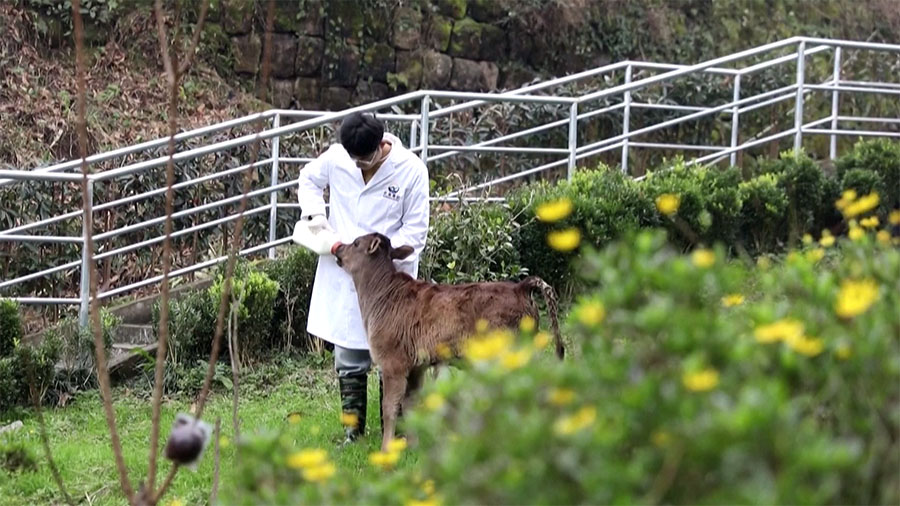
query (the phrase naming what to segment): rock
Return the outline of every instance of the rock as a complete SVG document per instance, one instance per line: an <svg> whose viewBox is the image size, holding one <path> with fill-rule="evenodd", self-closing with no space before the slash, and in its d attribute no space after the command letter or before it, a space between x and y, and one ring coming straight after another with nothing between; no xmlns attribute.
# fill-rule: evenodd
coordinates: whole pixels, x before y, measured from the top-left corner
<svg viewBox="0 0 900 506"><path fill-rule="evenodd" d="M203 29L203 50L207 52L206 61L212 65L221 75L225 75L233 70L233 60L231 40L224 30L221 24L215 23L205 23Z"/></svg>
<svg viewBox="0 0 900 506"><path fill-rule="evenodd" d="M317 37L301 36L297 38L297 47L295 65L295 73L299 76L310 76L317 75L320 71L323 57L324 47L324 40Z"/></svg>
<svg viewBox="0 0 900 506"><path fill-rule="evenodd" d="M392 43L396 47L402 49L411 50L417 48L421 37L422 13L418 10L411 7L402 7L397 10Z"/></svg>
<svg viewBox="0 0 900 506"><path fill-rule="evenodd" d="M506 34L504 30L493 25L481 24L480 60L501 61L506 60Z"/></svg>
<svg viewBox="0 0 900 506"><path fill-rule="evenodd" d="M373 80L384 83L387 83L387 74L394 71L395 67L395 54L394 50L390 45L383 43L379 43L369 48L365 53L363 59L365 66L365 74Z"/></svg>
<svg viewBox="0 0 900 506"><path fill-rule="evenodd" d="M320 94L321 86L319 80L316 79L300 77L294 81L294 97L296 104L305 109L316 109L320 108Z"/></svg>
<svg viewBox="0 0 900 506"><path fill-rule="evenodd" d="M235 73L252 74L257 74L260 59L261 49L261 41L259 36L255 34L249 34L236 37L232 37L232 48L235 61L234 66Z"/></svg>
<svg viewBox="0 0 900 506"><path fill-rule="evenodd" d="M426 45L441 52L446 52L449 47L453 24L451 19L438 15L432 15L428 21L426 31Z"/></svg>
<svg viewBox="0 0 900 506"><path fill-rule="evenodd" d="M480 91L484 92L496 89L499 74L499 70L496 64L492 62L481 62L460 58L453 58L453 68L450 81L450 87L455 90L468 91Z"/></svg>
<svg viewBox="0 0 900 506"><path fill-rule="evenodd" d="M326 4L326 17L328 21L329 31L334 31L336 35L345 38L353 38L356 42L361 38L365 23L364 10L357 0L329 0Z"/></svg>
<svg viewBox="0 0 900 506"><path fill-rule="evenodd" d="M452 31L451 41L449 49L449 55L454 56L472 58L477 58L480 53L482 26L478 23L470 18L465 18L454 23Z"/></svg>
<svg viewBox="0 0 900 506"><path fill-rule="evenodd" d="M353 98L352 100L354 104L362 104L377 101L385 98L391 95L391 92L389 88L386 84L378 82L365 80L360 80L353 94Z"/></svg>
<svg viewBox="0 0 900 506"><path fill-rule="evenodd" d="M360 57L359 48L355 46L346 44L342 45L336 44L329 49L326 45L326 52L324 60L326 81L330 84L342 86L355 86L359 71Z"/></svg>
<svg viewBox="0 0 900 506"><path fill-rule="evenodd" d="M422 87L429 89L445 89L450 81L454 63L452 58L444 54L429 50L424 53L423 58L423 70Z"/></svg>
<svg viewBox="0 0 900 506"><path fill-rule="evenodd" d="M10 432L21 429L24 425L21 420L18 420L0 428L0 434L7 433L5 432Z"/></svg>
<svg viewBox="0 0 900 506"><path fill-rule="evenodd" d="M294 95L294 80L290 79L272 79L270 103L277 108L290 108Z"/></svg>
<svg viewBox="0 0 900 506"><path fill-rule="evenodd" d="M323 32L323 18L321 14L321 0L277 0L275 4L274 32L291 33L305 35L321 36Z"/></svg>
<svg viewBox="0 0 900 506"><path fill-rule="evenodd" d="M225 31L230 35L236 35L250 33L254 16L255 1L251 0L222 0L222 7L224 12L223 21Z"/></svg>
<svg viewBox="0 0 900 506"><path fill-rule="evenodd" d="M520 64L514 63L504 68L502 74L503 77L501 87L506 90L516 89L529 84L534 80L540 77L538 73L529 67L526 67Z"/></svg>
<svg viewBox="0 0 900 506"><path fill-rule="evenodd" d="M329 87L322 90L322 95L321 102L324 109L332 111L339 111L351 107L351 97L352 93L350 89L342 87Z"/></svg>
<svg viewBox="0 0 900 506"><path fill-rule="evenodd" d="M507 14L507 2L504 0L470 0L468 8L469 16L478 21L483 23L487 23L501 20Z"/></svg>
<svg viewBox="0 0 900 506"><path fill-rule="evenodd" d="M395 90L402 91L414 90L419 89L422 81L423 71L422 55L420 51L398 51L396 53L396 73L388 75L388 83L391 88Z"/></svg>
<svg viewBox="0 0 900 506"><path fill-rule="evenodd" d="M287 78L294 77L295 73L295 62L297 51L297 39L292 35L272 33L272 40L272 75L277 78Z"/></svg>
<svg viewBox="0 0 900 506"><path fill-rule="evenodd" d="M437 0L437 6L440 13L455 19L460 19L465 16L467 8L467 0Z"/></svg>

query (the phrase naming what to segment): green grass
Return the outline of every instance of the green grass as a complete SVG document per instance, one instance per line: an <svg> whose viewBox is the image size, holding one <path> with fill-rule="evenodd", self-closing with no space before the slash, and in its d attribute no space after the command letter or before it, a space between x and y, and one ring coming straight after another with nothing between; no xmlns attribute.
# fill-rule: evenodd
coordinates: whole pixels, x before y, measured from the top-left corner
<svg viewBox="0 0 900 506"><path fill-rule="evenodd" d="M358 474L368 463L368 455L380 446L380 435L377 375L370 373L369 382L367 436L351 446L338 447L344 433L339 420L340 404L336 381L329 357L316 363L309 361L283 360L277 365L264 365L246 374L239 406L240 428L242 434L283 428L290 433L297 448L316 447L327 449L340 473ZM124 504L98 390L80 393L67 407L46 409L44 413L50 435L51 448L69 494L81 504ZM0 414L0 423L5 424L17 419L24 421L24 428L0 437L0 446L21 441L36 460L38 470L13 472L0 469L0 504L54 504L63 502L44 457L40 441L37 421L31 409L14 413ZM119 387L114 392L117 424L130 479L135 487L147 474L151 408L147 392ZM213 474L213 448L211 443L196 471L181 468L162 505L177 497L187 504L203 504L208 501ZM220 496L227 488L235 457L231 411L232 401L230 392L218 391L212 394L202 418L214 424L216 417L221 418L222 436L231 443L222 449L221 461ZM184 396L165 400L162 407L160 453L176 413L190 410L191 397ZM161 457L157 483L162 481L169 469L168 461ZM285 417L296 410L303 415L299 424L291 425ZM402 464L409 465L415 458L414 454L408 456Z"/></svg>

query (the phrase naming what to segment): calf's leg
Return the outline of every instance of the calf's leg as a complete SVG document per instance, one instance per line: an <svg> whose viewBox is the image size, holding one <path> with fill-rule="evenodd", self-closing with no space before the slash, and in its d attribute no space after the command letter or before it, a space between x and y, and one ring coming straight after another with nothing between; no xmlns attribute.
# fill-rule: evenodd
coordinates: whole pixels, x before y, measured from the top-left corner
<svg viewBox="0 0 900 506"><path fill-rule="evenodd" d="M388 449L388 443L394 438L397 416L402 400L405 394L407 383L407 377L405 373L389 372L383 372L384 392L383 403L382 407L384 420L384 426L381 450L386 452Z"/></svg>

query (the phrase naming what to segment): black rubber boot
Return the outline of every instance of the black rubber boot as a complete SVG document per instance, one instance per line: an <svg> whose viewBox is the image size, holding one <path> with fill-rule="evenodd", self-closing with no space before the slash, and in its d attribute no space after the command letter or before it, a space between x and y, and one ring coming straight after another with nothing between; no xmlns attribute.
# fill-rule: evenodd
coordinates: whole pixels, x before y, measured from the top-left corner
<svg viewBox="0 0 900 506"><path fill-rule="evenodd" d="M345 425L345 443L352 442L365 433L366 420L367 394L367 374L361 374L355 375L339 377L342 414L355 415L357 424L353 425ZM341 420L344 421L343 415Z"/></svg>

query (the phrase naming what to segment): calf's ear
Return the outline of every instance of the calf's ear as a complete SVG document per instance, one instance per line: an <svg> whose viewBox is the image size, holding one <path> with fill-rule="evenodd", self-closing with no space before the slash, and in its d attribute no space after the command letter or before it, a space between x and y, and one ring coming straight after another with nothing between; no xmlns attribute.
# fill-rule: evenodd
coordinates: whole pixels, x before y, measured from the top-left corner
<svg viewBox="0 0 900 506"><path fill-rule="evenodd" d="M406 245L396 248L392 248L391 252L390 257L395 260L402 260L406 258L411 255L414 251L413 247Z"/></svg>
<svg viewBox="0 0 900 506"><path fill-rule="evenodd" d="M370 255L374 254L377 251L381 244L381 239L377 236L373 238L373 239L366 251L367 254Z"/></svg>

